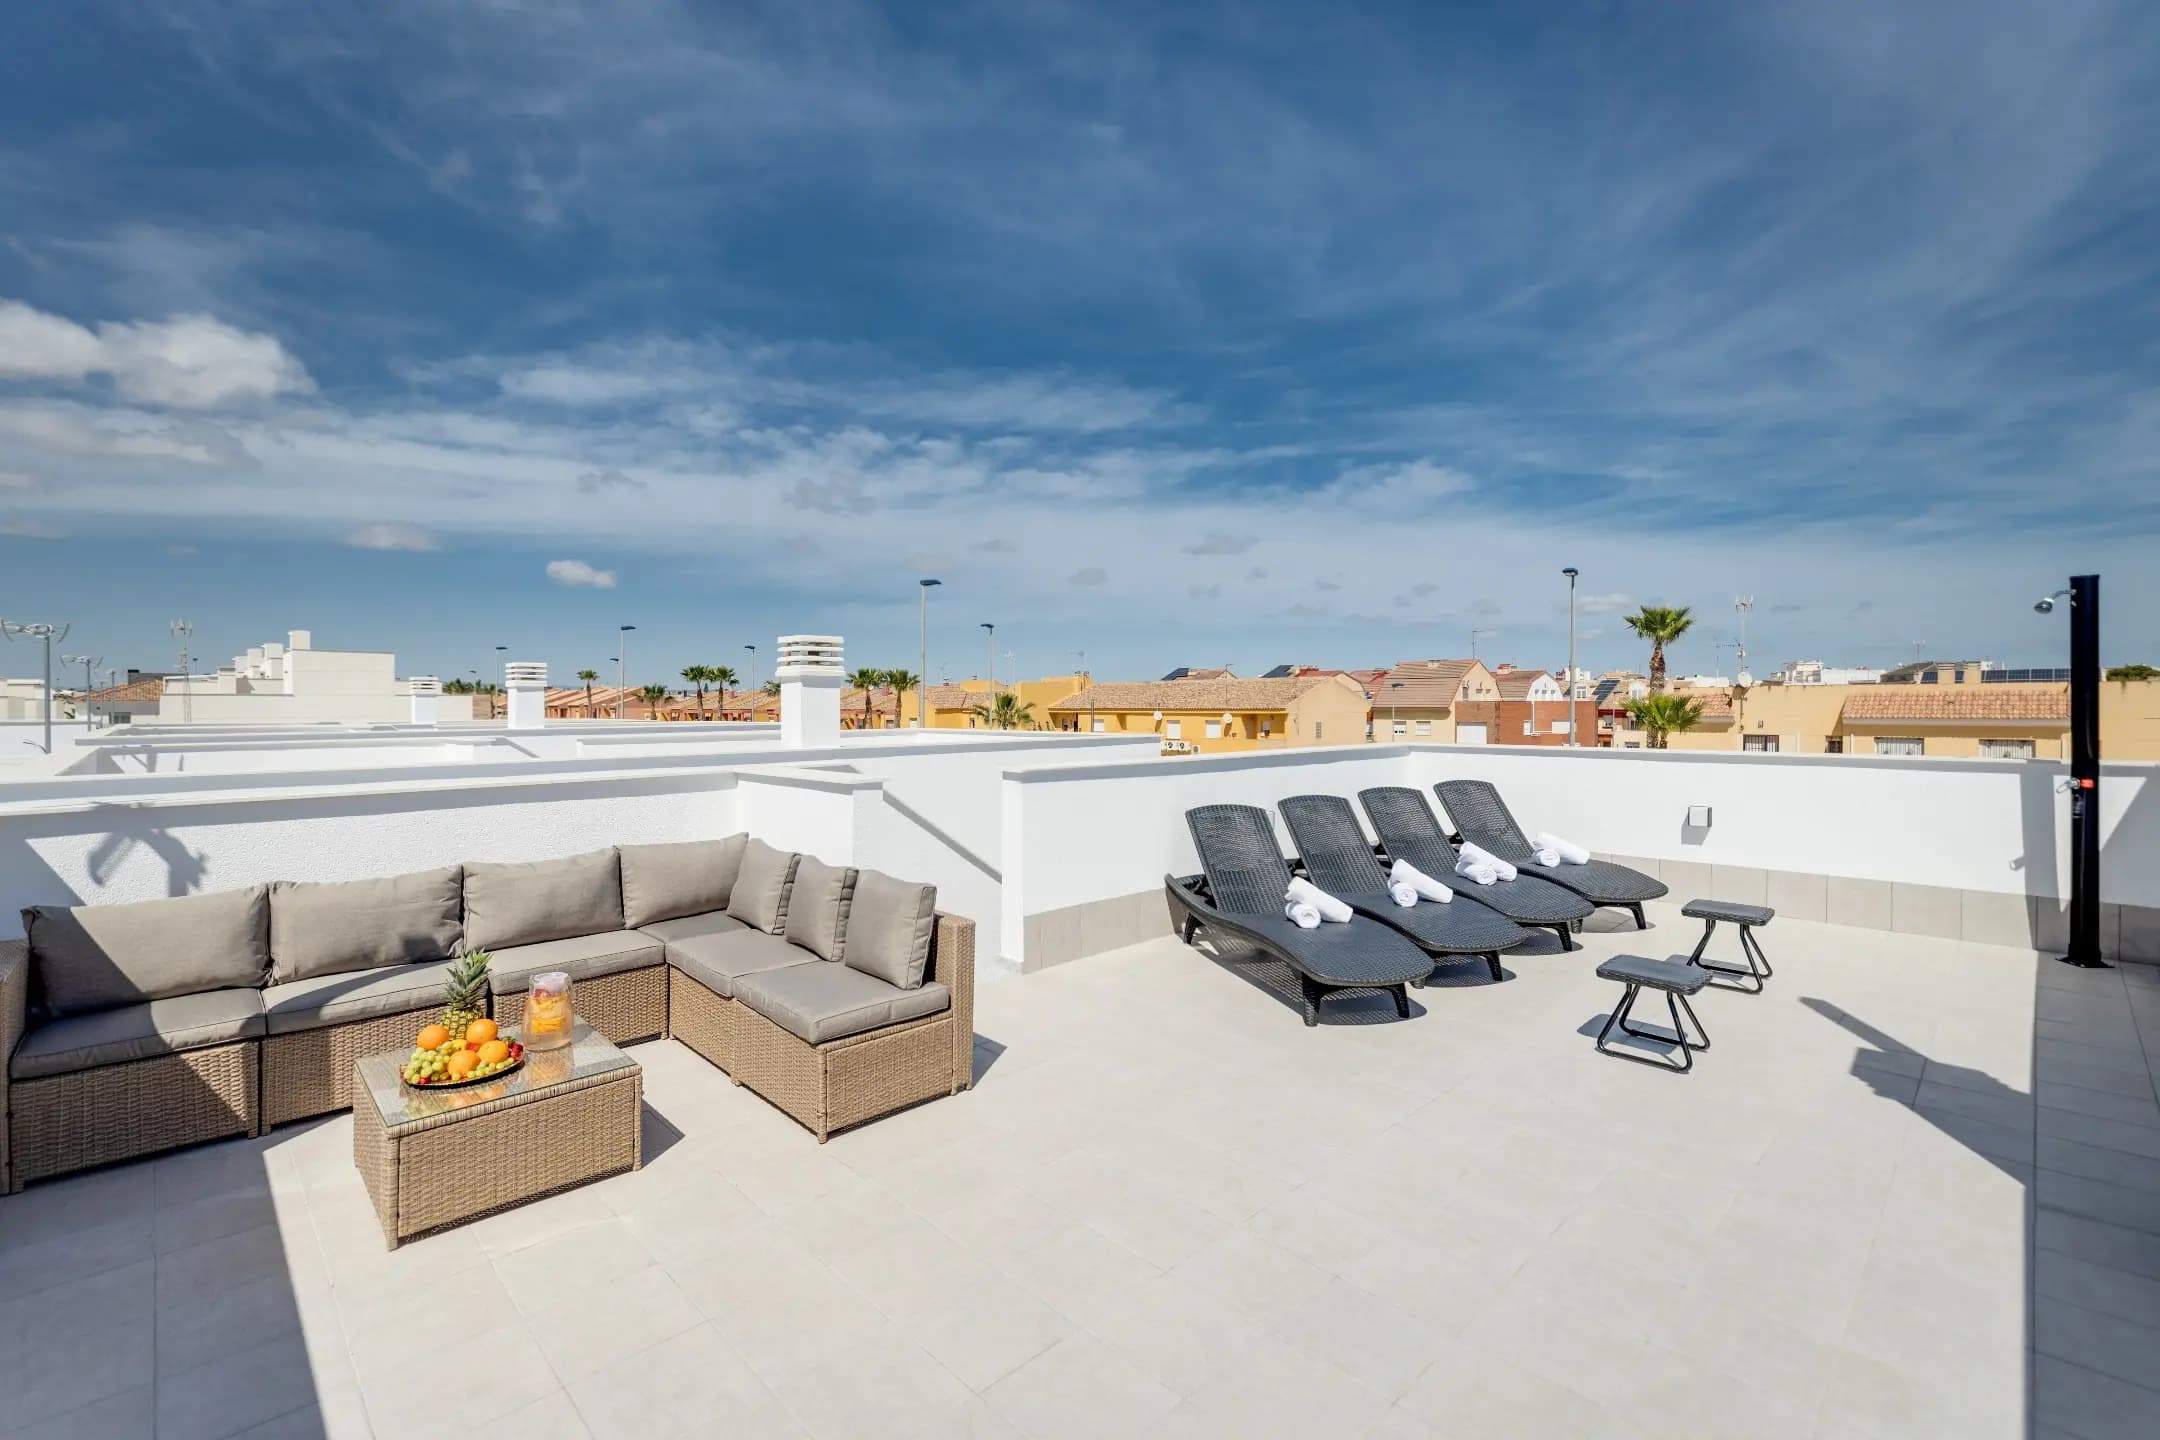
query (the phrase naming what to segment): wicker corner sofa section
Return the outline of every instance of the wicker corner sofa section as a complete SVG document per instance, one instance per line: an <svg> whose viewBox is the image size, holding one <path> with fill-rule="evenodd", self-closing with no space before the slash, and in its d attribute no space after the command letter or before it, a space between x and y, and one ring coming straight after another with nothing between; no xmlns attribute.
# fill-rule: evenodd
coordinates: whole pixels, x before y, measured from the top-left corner
<svg viewBox="0 0 2160 1440"><path fill-rule="evenodd" d="M612 848L554 861L454 866L414 874L331 884L280 884L126 905L25 910L26 938L0 942L0 1194L47 1178L348 1108L355 1058L402 1046L439 1010L446 957L474 948L490 951L490 1013L509 1026L521 1021L532 975L557 969L573 976L577 1012L617 1044L674 1035L818 1136L969 1086L972 1076L973 922L935 911L935 890L777 850L740 834L721 840Z"/></svg>

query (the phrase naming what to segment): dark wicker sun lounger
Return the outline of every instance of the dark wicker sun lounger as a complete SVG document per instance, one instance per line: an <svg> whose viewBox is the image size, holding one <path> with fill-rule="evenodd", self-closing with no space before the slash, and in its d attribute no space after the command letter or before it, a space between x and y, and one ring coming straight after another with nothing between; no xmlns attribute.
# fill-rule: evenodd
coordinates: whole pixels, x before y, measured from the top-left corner
<svg viewBox="0 0 2160 1440"><path fill-rule="evenodd" d="M1481 905L1424 903L1409 907L1396 906L1388 891L1388 880L1347 801L1335 796L1309 795L1283 799L1279 807L1312 882L1364 915L1400 931L1436 958L1472 956L1484 959L1495 982L1503 978L1499 952L1527 942L1530 934L1496 910Z"/></svg>
<svg viewBox="0 0 2160 1440"><path fill-rule="evenodd" d="M1462 838L1515 865L1522 873L1548 879L1582 895L1595 906L1628 909L1633 915L1640 930L1648 927L1641 905L1668 893L1668 888L1658 881L1626 866L1594 860L1584 865L1539 866L1530 859L1531 846L1493 785L1484 781L1443 781L1434 787L1451 823Z"/></svg>
<svg viewBox="0 0 2160 1440"><path fill-rule="evenodd" d="M1579 948L1569 935L1573 923L1590 915L1595 907L1581 895L1554 882L1526 874L1485 887L1454 873L1459 856L1422 794L1410 787L1375 787L1360 791L1358 798L1389 860L1403 860L1467 899L1492 908L1518 924L1552 929L1566 949Z"/></svg>
<svg viewBox="0 0 2160 1440"><path fill-rule="evenodd" d="M1284 893L1292 877L1266 811L1251 806L1215 804L1185 812L1203 870L1199 877L1164 877L1171 905L1181 916L1181 937L1189 944L1201 926L1244 941L1287 965L1300 979L1305 1025L1317 1025L1319 1001L1338 991L1386 991L1393 999L1398 1015L1408 1018L1407 983L1424 979L1432 967L1426 953L1394 931L1369 921L1324 924L1313 930L1302 929L1284 916Z"/></svg>

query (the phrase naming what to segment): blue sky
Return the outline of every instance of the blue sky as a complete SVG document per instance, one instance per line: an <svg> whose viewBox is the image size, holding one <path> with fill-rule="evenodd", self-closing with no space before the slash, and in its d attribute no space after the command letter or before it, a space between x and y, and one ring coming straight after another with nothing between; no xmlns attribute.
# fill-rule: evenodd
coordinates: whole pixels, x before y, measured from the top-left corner
<svg viewBox="0 0 2160 1440"><path fill-rule="evenodd" d="M1736 593L1754 594L1750 655L1882 665L1924 649L2058 664L2064 636L2028 604L2075 568L2107 577L2109 659L2160 658L2160 148L2160 8L2134 3L1259 6L532 3L287 6L165 2L27 6L0 57L0 614L75 621L76 642L118 664L160 665L180 614L214 658L296 627L448 676L515 656L610 670L616 624L637 623L639 669L727 660L790 630L845 633L857 663L914 663L917 576L933 573L932 674L978 674L993 620L1001 671L1154 675L1175 664L1373 663L1467 652L1549 667L1565 658L1565 563L1582 568L1584 664L1642 663L1617 614L1643 599L1695 605L1703 620L1674 663L1709 670Z"/></svg>

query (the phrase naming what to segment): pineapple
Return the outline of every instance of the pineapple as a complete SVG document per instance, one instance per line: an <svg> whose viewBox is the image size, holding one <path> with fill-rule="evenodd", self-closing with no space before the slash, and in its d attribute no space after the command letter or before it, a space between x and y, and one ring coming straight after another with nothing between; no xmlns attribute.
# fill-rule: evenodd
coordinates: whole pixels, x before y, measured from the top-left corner
<svg viewBox="0 0 2160 1440"><path fill-rule="evenodd" d="M484 1017L488 983L489 954L483 950L473 950L451 963L446 972L444 997L445 1003L439 1019L455 1040L462 1041L471 1023Z"/></svg>

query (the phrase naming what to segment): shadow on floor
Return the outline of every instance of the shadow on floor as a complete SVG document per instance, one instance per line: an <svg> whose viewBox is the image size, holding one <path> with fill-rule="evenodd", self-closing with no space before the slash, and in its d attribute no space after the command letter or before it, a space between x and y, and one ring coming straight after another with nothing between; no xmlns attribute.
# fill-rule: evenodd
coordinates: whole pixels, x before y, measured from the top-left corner
<svg viewBox="0 0 2160 1440"><path fill-rule="evenodd" d="M1280 1003L1302 1020L1304 998L1298 974L1286 964L1250 947L1204 935L1186 947ZM1380 991L1345 990L1332 993L1318 1007L1319 1026L1354 1026L1403 1023L1389 994ZM1470 960L1479 983L1491 984L1482 958ZM1409 1019L1414 1020L1425 1013L1412 992ZM1441 979L1442 972L1437 969L1425 984L1463 983Z"/></svg>

